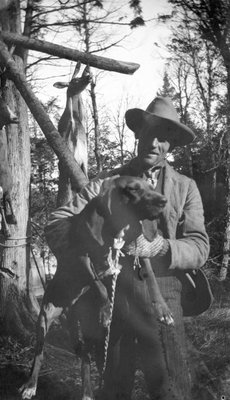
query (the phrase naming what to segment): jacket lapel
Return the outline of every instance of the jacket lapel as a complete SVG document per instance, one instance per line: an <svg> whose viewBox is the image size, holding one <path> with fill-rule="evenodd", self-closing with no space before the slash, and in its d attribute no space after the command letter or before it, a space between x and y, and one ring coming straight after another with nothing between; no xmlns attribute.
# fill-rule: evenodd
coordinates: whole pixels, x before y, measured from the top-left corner
<svg viewBox="0 0 230 400"><path fill-rule="evenodd" d="M167 199L168 200L165 208L162 213L162 217L161 219L163 226L162 228L167 236L170 237L170 225L169 221L171 220L172 216L172 212L177 213L177 207L178 207L176 195L177 191L177 181L173 170L166 162L165 167L163 182L163 193Z"/></svg>

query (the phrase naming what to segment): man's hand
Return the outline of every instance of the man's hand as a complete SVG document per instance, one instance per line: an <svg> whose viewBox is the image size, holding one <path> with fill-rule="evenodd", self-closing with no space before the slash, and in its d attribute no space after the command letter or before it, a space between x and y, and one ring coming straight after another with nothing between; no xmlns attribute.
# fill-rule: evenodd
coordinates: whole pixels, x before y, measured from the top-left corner
<svg viewBox="0 0 230 400"><path fill-rule="evenodd" d="M152 241L151 242L146 239L142 233L138 238L127 245L124 246L123 250L126 254L140 257L151 258L156 256L157 255L165 255L169 248L169 244L167 240L162 237L161 235L157 234L156 238Z"/></svg>

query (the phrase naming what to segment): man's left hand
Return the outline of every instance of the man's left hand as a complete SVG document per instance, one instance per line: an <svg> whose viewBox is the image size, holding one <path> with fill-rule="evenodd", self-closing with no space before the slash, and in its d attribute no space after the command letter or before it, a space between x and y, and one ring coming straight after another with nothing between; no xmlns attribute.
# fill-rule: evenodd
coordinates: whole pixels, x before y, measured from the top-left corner
<svg viewBox="0 0 230 400"><path fill-rule="evenodd" d="M141 235L136 238L138 239L136 239L127 245L124 246L123 250L126 254L134 256L149 258L155 257L157 255L163 251L163 256L167 251L169 247L168 241L161 236L162 235L157 234L156 238L152 241L151 242L146 239L142 233Z"/></svg>

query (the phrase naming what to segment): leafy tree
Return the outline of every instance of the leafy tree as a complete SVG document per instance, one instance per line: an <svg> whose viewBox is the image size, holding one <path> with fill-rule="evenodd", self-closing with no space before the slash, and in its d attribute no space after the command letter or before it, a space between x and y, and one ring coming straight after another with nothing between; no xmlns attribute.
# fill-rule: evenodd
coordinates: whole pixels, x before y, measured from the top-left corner
<svg viewBox="0 0 230 400"><path fill-rule="evenodd" d="M175 95L175 87L171 84L167 70L168 69L165 69L163 79L163 83L162 88L158 89L157 94L157 96L169 97L169 98L173 99Z"/></svg>

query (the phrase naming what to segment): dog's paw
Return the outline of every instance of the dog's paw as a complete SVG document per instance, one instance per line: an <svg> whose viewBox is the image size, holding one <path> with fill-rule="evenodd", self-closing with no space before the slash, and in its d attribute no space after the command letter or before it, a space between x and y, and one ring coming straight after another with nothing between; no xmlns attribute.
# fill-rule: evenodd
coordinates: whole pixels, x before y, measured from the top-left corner
<svg viewBox="0 0 230 400"><path fill-rule="evenodd" d="M168 325L174 325L174 320L173 316L166 303L164 304L159 303L155 303L154 306L156 312L157 318L160 322L165 324Z"/></svg>
<svg viewBox="0 0 230 400"><path fill-rule="evenodd" d="M21 395L22 399L30 399L34 396L36 395L36 389L37 389L36 385L33 384L33 385L29 382L20 387L19 390L18 390Z"/></svg>
<svg viewBox="0 0 230 400"><path fill-rule="evenodd" d="M172 314L167 314L169 315L166 315L160 318L160 322L165 323L167 325L172 325L173 327L174 323L174 320Z"/></svg>

